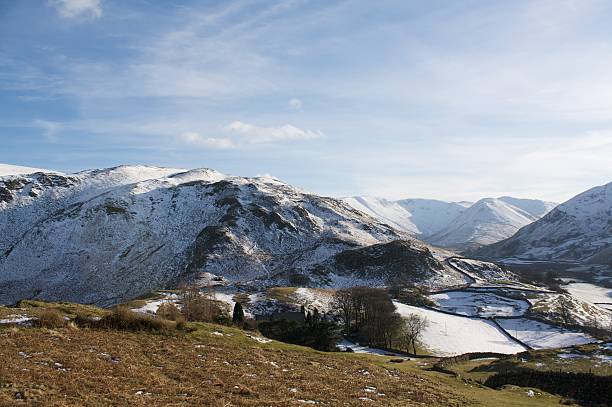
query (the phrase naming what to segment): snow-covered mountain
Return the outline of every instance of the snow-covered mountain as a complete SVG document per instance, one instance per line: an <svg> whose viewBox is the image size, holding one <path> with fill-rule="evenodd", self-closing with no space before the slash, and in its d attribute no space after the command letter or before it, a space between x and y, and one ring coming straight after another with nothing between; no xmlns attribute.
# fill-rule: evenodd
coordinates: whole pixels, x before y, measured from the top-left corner
<svg viewBox="0 0 612 407"><path fill-rule="evenodd" d="M0 177L0 303L9 303L24 298L58 299L101 304L116 303L156 289L167 288L205 273L211 273L237 283L339 286L357 283L384 284L396 280L411 279L445 285L461 283L463 277L442 264L423 243L354 209L342 201L310 194L271 178L250 178L230 176L208 169L187 170L141 166L124 166L65 175L46 173ZM352 259L376 258L382 255L389 261L402 262L391 267L372 265L365 274L354 270Z"/></svg>
<svg viewBox="0 0 612 407"><path fill-rule="evenodd" d="M587 262L612 265L612 182L602 186L595 187L580 194L555 208L539 220L523 228L510 238L482 248L475 253L481 256L500 259L505 258L512 258L528 260L551 260Z"/></svg>
<svg viewBox="0 0 612 407"><path fill-rule="evenodd" d="M15 175L31 174L37 172L43 172L52 173L50 172L59 173L52 171L43 169L28 167L11 165L9 164L4 164L0 163L0 176Z"/></svg>
<svg viewBox="0 0 612 407"><path fill-rule="evenodd" d="M398 229L405 231L414 235L424 237L432 234L443 228L458 215L466 209L465 204L427 199L407 199L396 201L390 201L382 198L362 196L341 198L351 206L373 217Z"/></svg>
<svg viewBox="0 0 612 407"><path fill-rule="evenodd" d="M437 246L463 250L493 243L511 236L522 227L538 219L552 209L556 204L539 200L508 197L482 199L475 203L463 202L449 202L425 199L409 199L393 201L372 197L353 197L344 199L349 205L394 227L403 230Z"/></svg>
<svg viewBox="0 0 612 407"><path fill-rule="evenodd" d="M540 201L541 205L529 205L535 200L524 200L513 198L505 197L501 198L486 198L479 200L454 219L443 229L428 237L427 241L435 245L463 250L493 243L510 237L522 227L536 221L541 215L543 208L547 203ZM518 203L521 207L535 211L532 213L508 202Z"/></svg>
<svg viewBox="0 0 612 407"><path fill-rule="evenodd" d="M402 207L406 209L412 216L413 221L417 225L419 233L422 237L430 236L443 228L463 212L470 203L462 202L448 202L430 199L405 199L396 202Z"/></svg>

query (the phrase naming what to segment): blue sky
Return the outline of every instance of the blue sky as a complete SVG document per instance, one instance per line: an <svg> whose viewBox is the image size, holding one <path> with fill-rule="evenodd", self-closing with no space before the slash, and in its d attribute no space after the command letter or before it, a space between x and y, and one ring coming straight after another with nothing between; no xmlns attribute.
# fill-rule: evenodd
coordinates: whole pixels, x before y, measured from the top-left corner
<svg viewBox="0 0 612 407"><path fill-rule="evenodd" d="M70 171L129 163L185 167L210 167L235 175L271 174L310 191L333 196L373 195L391 198L424 197L452 200L472 200L487 196L509 195L562 201L590 187L612 181L612 14L612 3L604 1L285 1L197 1L30 0L0 2L0 162Z"/></svg>

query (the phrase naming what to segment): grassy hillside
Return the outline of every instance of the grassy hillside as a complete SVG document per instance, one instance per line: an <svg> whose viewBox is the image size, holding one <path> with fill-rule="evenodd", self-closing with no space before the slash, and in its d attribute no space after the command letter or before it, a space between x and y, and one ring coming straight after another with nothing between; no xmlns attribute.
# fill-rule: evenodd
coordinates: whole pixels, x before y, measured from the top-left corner
<svg viewBox="0 0 612 407"><path fill-rule="evenodd" d="M131 405L296 406L313 404L358 406L366 404L396 406L427 405L452 406L477 405L520 406L535 405L558 405L559 398L540 392L529 398L526 389L514 388L501 391L493 390L443 374L426 370L433 361L422 360L392 363L388 357L341 353L324 353L301 347L263 340L254 333L224 326L188 323L189 331L174 331L166 334L78 328L73 325L57 329L0 325L0 405L32 405L57 406L80 405ZM67 315L79 314L81 306L65 304L24 303L22 309L0 308L0 315L35 315L45 308L56 308ZM105 311L86 306L89 315L103 315Z"/></svg>

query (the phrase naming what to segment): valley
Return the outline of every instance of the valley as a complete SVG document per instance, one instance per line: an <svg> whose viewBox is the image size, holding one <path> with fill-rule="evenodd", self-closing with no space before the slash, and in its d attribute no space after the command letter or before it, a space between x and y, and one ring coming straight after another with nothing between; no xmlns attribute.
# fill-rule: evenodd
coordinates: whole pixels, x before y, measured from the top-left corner
<svg viewBox="0 0 612 407"><path fill-rule="evenodd" d="M264 177L235 177L211 169L192 170L129 165L69 174L48 171L23 174L19 168L3 167L16 173L0 177L0 226L5 233L0 245L0 334L12 345L1 357L37 363L16 375L13 370L2 372L3 397L22 396L33 402L66 393L82 398L85 387L70 381L72 391L50 374L90 377L100 368L121 389L102 396L105 402L147 403L148 398L160 404L172 396L187 403L214 401L244 405L357 404L367 401L383 405L473 405L492 397L504 405L521 405L533 398L544 405L566 395L565 390L550 390L556 396L523 388L486 389L485 382L504 378L481 373L535 352L556 352L567 372L582 371L587 358L604 374L610 361L606 352L612 333L612 309L606 264L489 255L496 246L507 247L506 240L484 247L488 240L473 240L471 232L453 234L461 243L435 245L432 237L446 235L442 223L463 225L462 216L475 220L477 230L496 229L496 242L519 230L516 237L560 215L545 215L551 207L541 201L505 197L452 205L428 200L378 201L355 199L349 202L312 194L265 175ZM158 324L177 328L159 332L134 332L122 325L103 331L95 324L126 306L143 327ZM73 356L81 361L99 355L117 353L128 369L148 372L121 385L128 371L91 360L96 369L82 370L76 366ZM273 340L291 330L307 336L317 328L331 331L309 339L328 352L313 351ZM508 232L495 226L499 216L488 217L491 212L519 215L533 222ZM325 374L307 375L308 366L336 371L338 384L320 382ZM288 391L272 390L250 368L286 384ZM234 347L247 347L256 353L274 349L261 365ZM41 326L48 309L64 315L57 328ZM133 352L150 345L160 357L150 364ZM385 324L364 325L363 318L384 308ZM189 297L208 302L195 318L188 302ZM195 390L195 378L205 371L210 390ZM355 382L350 377L365 371L376 372L376 380ZM354 315L340 306L342 295L351 295ZM247 366L230 373L224 366L236 366L237 358L248 358ZM412 384L389 388L390 383L406 374ZM77 347L54 347L48 343L62 337ZM454 375L460 369L470 378L470 390ZM47 355L37 346L51 347L54 357L39 360L34 355ZM109 344L116 339L131 344L125 352ZM190 366L180 373L168 356ZM232 322L231 315L239 306L243 323ZM93 355L83 355L85 343L94 342ZM408 334L403 327L418 323L418 333ZM203 350L194 356L192 347L219 352L203 356ZM507 380L523 380L521 370ZM299 344L302 338L288 336L289 343ZM160 377L156 370L173 366ZM482 227L482 219L497 219ZM574 349L598 349L578 354ZM487 363L469 355L483 355ZM432 235L419 239L426 229Z"/></svg>

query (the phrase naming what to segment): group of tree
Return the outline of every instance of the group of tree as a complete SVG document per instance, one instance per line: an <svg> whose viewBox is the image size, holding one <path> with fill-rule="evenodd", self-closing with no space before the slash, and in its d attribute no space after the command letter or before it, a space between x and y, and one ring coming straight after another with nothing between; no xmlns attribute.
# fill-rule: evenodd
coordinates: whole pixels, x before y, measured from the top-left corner
<svg viewBox="0 0 612 407"><path fill-rule="evenodd" d="M258 324L259 331L266 337L288 343L306 346L323 351L333 351L337 349L337 344L340 339L339 327L331 320L326 318L315 308L313 312L307 311L302 306L302 312L305 316L304 321L290 320L282 318L277 320L263 321Z"/></svg>
<svg viewBox="0 0 612 407"><path fill-rule="evenodd" d="M334 304L335 311L342 318L344 334L370 346L417 352L417 344L427 324L425 319L415 314L403 319L397 312L385 288L353 287L348 289L338 290L335 295Z"/></svg>

